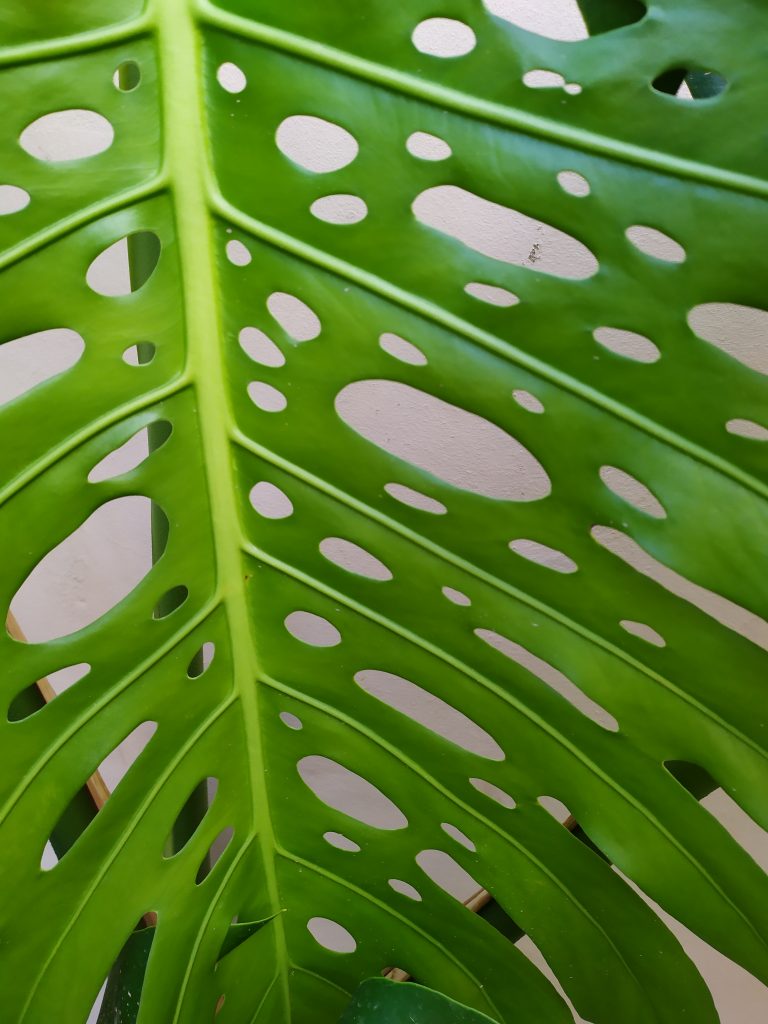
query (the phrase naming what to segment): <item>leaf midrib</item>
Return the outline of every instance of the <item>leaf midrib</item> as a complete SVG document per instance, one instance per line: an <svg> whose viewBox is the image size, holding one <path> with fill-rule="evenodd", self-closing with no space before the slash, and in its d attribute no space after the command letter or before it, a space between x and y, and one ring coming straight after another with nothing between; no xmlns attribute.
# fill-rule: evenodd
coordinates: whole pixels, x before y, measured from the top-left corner
<svg viewBox="0 0 768 1024"><path fill-rule="evenodd" d="M199 403L199 419L211 512L217 577L225 605L231 640L234 688L240 699L248 751L253 831L259 822L259 841L262 846L266 886L273 910L279 911L279 894L274 854L275 845L265 778L259 711L258 660L248 613L239 540L241 532L230 437L232 414L222 355L223 350L216 251L208 191L210 152L208 139L201 34L189 0L153 0L158 42L159 86L162 99L165 146L164 165L171 187L180 256L185 330L190 373L195 381ZM283 922L279 913L275 920L275 938L279 961L284 966L288 960ZM287 970L282 969L283 1019L291 1019ZM177 1005L173 1020L178 1021L181 1007Z"/></svg>

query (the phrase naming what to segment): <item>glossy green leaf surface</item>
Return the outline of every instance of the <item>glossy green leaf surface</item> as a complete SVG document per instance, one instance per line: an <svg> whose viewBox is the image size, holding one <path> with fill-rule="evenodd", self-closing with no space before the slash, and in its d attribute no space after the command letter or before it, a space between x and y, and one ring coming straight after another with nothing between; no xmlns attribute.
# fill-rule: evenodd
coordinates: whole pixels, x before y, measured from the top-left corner
<svg viewBox="0 0 768 1024"><path fill-rule="evenodd" d="M351 1005L342 1016L340 1024L402 1024L407 1020L420 1024L491 1024L491 1018L461 1005L421 986L412 984L405 985L383 979L369 979L360 986Z"/></svg>
<svg viewBox="0 0 768 1024"><path fill-rule="evenodd" d="M168 528L153 569L103 617L44 643L0 638L4 706L43 675L86 662L91 671L47 706L16 721L1 715L0 834L3 852L0 977L4 1015L15 1024L82 1021L141 917L158 915L136 1021L321 1024L337 1020L361 981L391 967L503 1024L566 1024L572 1011L552 984L507 936L519 928L535 943L578 1013L594 1024L715 1023L711 995L671 932L635 889L756 976L768 982L768 887L761 869L682 783L700 768L766 829L766 418L765 351L702 337L695 311L713 304L765 307L768 136L758 128L766 103L761 0L583 3L593 37L577 42L546 40L493 15L480 1L224 0L80 3L0 1L0 184L27 190L29 205L0 219L0 349L53 328L78 332L85 350L76 365L0 408L0 530L5 608L39 561L110 501L149 497ZM74 796L108 753L146 721L158 728L111 798L49 871L40 858ZM101 153L56 163L30 154L19 139L38 118L63 110L89 111L110 121L115 138ZM324 119L354 137L352 158L323 173L300 166L277 143L281 126L294 115ZM451 861L492 894L510 928L473 914L423 870L425 850ZM502 256L429 206L436 195L492 205ZM94 259L127 235L134 260L130 294L104 295L87 283ZM469 26L475 46L452 59L419 51L414 30L436 16ZM149 424L159 442L131 472L89 483L98 462ZM205 779L219 780L209 811L171 855L167 837ZM417 131L438 137L451 151L441 160L415 158L405 144ZM337 195L356 198L344 223L322 221L309 207ZM329 539L364 549L368 576L327 556ZM533 69L559 73L565 85L532 89L522 79ZM539 801L555 798L579 821L573 835ZM261 363L248 357L244 328L270 339ZM416 347L403 362L383 347L392 334ZM227 828L233 836L209 872L208 851ZM558 181L567 170L589 185L576 195ZM422 411L433 414L438 435L419 435ZM138 343L148 359L135 366L120 357ZM200 673L202 645L216 645L212 663ZM694 101L670 94L671 83L687 83ZM493 286L496 305L464 288ZM414 714L415 694L442 701ZM646 497L627 502L627 475Z"/></svg>

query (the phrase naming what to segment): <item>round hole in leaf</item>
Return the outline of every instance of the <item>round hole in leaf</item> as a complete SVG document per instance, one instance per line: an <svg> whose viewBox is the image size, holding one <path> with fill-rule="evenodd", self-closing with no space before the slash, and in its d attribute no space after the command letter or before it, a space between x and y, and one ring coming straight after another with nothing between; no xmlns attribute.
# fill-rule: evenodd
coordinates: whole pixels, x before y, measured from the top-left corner
<svg viewBox="0 0 768 1024"><path fill-rule="evenodd" d="M141 71L138 63L133 60L127 60L122 62L116 69L113 76L113 83L118 90L122 92L132 92L139 86L141 79Z"/></svg>

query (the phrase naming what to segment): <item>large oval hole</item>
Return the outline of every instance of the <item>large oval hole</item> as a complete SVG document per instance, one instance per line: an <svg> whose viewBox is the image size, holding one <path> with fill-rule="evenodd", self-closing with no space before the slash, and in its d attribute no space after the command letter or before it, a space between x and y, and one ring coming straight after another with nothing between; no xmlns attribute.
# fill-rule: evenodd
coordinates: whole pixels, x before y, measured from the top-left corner
<svg viewBox="0 0 768 1024"><path fill-rule="evenodd" d="M599 268L597 259L583 243L555 227L454 185L439 185L425 190L412 202L413 213L420 222L458 240L478 253L506 263L565 278L581 280L593 276Z"/></svg>
<svg viewBox="0 0 768 1024"><path fill-rule="evenodd" d="M696 306L688 313L688 322L692 330L704 340L716 346L751 369L763 374L768 374L768 312L754 307L730 303L713 302Z"/></svg>
<svg viewBox="0 0 768 1024"><path fill-rule="evenodd" d="M148 497L132 495L116 498L100 506L75 530L41 559L16 592L11 605L12 612L23 625L28 641L34 643L48 642L78 631L95 622L128 596L152 568L151 535L152 503Z"/></svg>
<svg viewBox="0 0 768 1024"><path fill-rule="evenodd" d="M466 715L441 699L410 681L392 673L375 669L366 669L356 673L354 677L356 683L369 694L442 737L469 752L494 761L504 761L505 753L493 737Z"/></svg>
<svg viewBox="0 0 768 1024"><path fill-rule="evenodd" d="M323 803L369 826L384 830L398 830L406 827L409 822L401 810L375 786L354 772L335 761L320 755L308 755L298 762L297 769L302 780Z"/></svg>
<svg viewBox="0 0 768 1024"><path fill-rule="evenodd" d="M59 162L81 159L97 155L110 147L114 139L114 129L106 118L92 110L74 108L49 113L38 118L25 127L19 138L20 145L29 155L47 162Z"/></svg>
<svg viewBox="0 0 768 1024"><path fill-rule="evenodd" d="M85 350L84 339L74 330L63 328L41 331L0 344L0 406L19 397L38 385L64 372L76 364Z"/></svg>
<svg viewBox="0 0 768 1024"><path fill-rule="evenodd" d="M339 170L349 165L357 157L359 150L358 142L351 133L337 124L316 116L306 115L292 115L281 122L276 133L276 142L279 149L288 159L309 171L316 173L326 173Z"/></svg>
<svg viewBox="0 0 768 1024"><path fill-rule="evenodd" d="M477 40L474 32L466 23L452 18L433 17L420 22L412 32L412 41L417 50L425 54L442 58L452 58L464 56L475 48Z"/></svg>
<svg viewBox="0 0 768 1024"><path fill-rule="evenodd" d="M460 408L401 382L385 380L365 380L347 385L338 395L335 403L338 414L350 427L377 446L458 488L491 498L514 501L533 501L546 497L551 489L549 477L537 459L521 444L500 428L476 414Z"/></svg>

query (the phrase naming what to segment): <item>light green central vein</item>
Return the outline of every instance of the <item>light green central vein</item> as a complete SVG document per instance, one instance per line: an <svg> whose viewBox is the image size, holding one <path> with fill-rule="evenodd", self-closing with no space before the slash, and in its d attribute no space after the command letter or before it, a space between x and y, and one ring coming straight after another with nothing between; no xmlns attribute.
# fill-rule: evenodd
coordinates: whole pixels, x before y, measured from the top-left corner
<svg viewBox="0 0 768 1024"><path fill-rule="evenodd" d="M274 843L263 769L263 755L258 713L257 660L248 615L242 563L237 539L240 534L232 453L229 438L231 415L222 357L215 245L205 186L208 162L201 40L188 0L157 0L156 13L164 125L166 177L170 182L180 254L189 372L196 389L212 519L218 589L226 608L232 644L234 688L240 699L248 747L254 830L257 822L264 851L265 879L272 907L276 912L280 907L274 858ZM284 948L285 938L280 917L276 918L275 941ZM287 974L283 973L284 1017L289 1020Z"/></svg>

